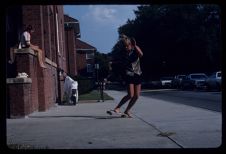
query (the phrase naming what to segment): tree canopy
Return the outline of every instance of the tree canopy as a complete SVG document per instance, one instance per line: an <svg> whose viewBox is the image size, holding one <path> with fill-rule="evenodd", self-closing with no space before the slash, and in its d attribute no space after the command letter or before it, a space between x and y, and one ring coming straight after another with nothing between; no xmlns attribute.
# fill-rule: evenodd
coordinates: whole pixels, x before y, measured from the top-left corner
<svg viewBox="0 0 226 154"><path fill-rule="evenodd" d="M97 52L96 51L95 58L95 63L98 64L99 64L98 74L98 78L100 78L97 80L103 80L105 78L107 78L109 73L109 62L108 55L103 53Z"/></svg>
<svg viewBox="0 0 226 154"><path fill-rule="evenodd" d="M134 12L136 16L134 20L128 20L125 24L118 28L119 35L126 34L127 36L135 38L138 46L142 49L144 55L141 61L141 65L144 77L145 80L157 79L161 76L166 76L180 74L186 74L196 72L202 72L207 73L221 69L221 54L222 50L221 43L221 14L219 5L195 4L183 4L179 5L173 4L168 5L140 5ZM119 57L119 44L116 43L111 52L113 59L121 60L113 57Z"/></svg>

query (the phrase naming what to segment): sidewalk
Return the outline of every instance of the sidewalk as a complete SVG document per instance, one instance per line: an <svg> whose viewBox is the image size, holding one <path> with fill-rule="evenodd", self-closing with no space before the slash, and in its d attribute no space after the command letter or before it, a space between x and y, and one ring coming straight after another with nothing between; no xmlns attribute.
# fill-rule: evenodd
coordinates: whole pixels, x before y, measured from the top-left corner
<svg viewBox="0 0 226 154"><path fill-rule="evenodd" d="M36 148L59 149L114 149L147 148L215 148L221 145L221 124L222 120L221 113L183 105L166 102L141 96L133 108L132 113L134 118L120 118L118 115L110 116L106 114L106 110L114 108L115 106L125 94L125 92L117 91L104 91L109 95L116 99L113 101L109 101L93 103L79 103L75 106L57 106L52 108L46 112L36 112L23 119L7 119L7 144L20 144L29 145Z"/></svg>

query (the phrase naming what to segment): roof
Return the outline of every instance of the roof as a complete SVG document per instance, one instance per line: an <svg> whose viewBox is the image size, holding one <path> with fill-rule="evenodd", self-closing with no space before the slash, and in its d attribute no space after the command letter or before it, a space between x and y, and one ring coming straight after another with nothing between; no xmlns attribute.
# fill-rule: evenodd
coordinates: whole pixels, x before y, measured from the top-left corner
<svg viewBox="0 0 226 154"><path fill-rule="evenodd" d="M67 15L64 15L64 22L78 22L78 20L71 17Z"/></svg>
<svg viewBox="0 0 226 154"><path fill-rule="evenodd" d="M79 51L79 50L82 51L90 51L91 50L96 51L96 48L89 44L79 39L76 39L76 50Z"/></svg>
<svg viewBox="0 0 226 154"><path fill-rule="evenodd" d="M80 30L79 21L78 20L71 17L67 15L64 15L64 23L65 29L72 29L73 27L75 34L76 38L79 38L80 36Z"/></svg>

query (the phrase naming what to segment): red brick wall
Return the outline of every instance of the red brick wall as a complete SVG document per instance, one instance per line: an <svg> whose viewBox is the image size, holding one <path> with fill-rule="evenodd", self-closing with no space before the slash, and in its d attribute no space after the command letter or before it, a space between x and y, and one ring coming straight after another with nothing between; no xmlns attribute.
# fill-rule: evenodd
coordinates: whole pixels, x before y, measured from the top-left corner
<svg viewBox="0 0 226 154"><path fill-rule="evenodd" d="M65 31L65 35L66 51L66 58L68 62L67 66L67 70L70 75L73 76L77 75L76 60L76 50L75 41L75 37L74 33L75 35L74 29L68 29Z"/></svg>
<svg viewBox="0 0 226 154"><path fill-rule="evenodd" d="M66 71L67 71L66 62L66 51L65 40L64 23L64 18L63 7L59 5L58 5L54 7L55 9L55 18L57 13L58 21L58 32L59 44L59 48L58 61L59 67ZM56 40L57 43L57 38ZM58 37L54 37L56 38Z"/></svg>
<svg viewBox="0 0 226 154"><path fill-rule="evenodd" d="M40 48L44 49L44 41L43 28L43 24L42 9L43 11L42 6L38 5L24 5L22 8L22 17L24 28L26 28L26 26L30 24L34 28L34 32L31 37L31 42L33 42L33 44L39 45Z"/></svg>
<svg viewBox="0 0 226 154"><path fill-rule="evenodd" d="M60 41L59 39L60 45L59 44L60 49L61 52L62 54L64 58L66 54L65 47L65 39L64 24L64 14L63 7L59 5L55 6L57 7L58 15L59 33L60 33L59 35ZM64 68L66 65L66 63L64 63Z"/></svg>
<svg viewBox="0 0 226 154"><path fill-rule="evenodd" d="M36 111L44 111L48 109L55 104L58 95L62 95L63 91L63 83L57 80L58 75L57 72L57 66L67 71L66 66L65 39L64 24L64 20L63 5L23 5L22 8L22 19L23 29L25 29L27 25L33 25L35 32L31 34L31 43L37 45L43 49L43 59L48 58L48 59L44 64L48 67L45 70L39 67L39 64L36 56L31 53L27 52L23 54L16 54L16 59L15 61L17 69L16 68L17 73L20 72L26 72L32 80L31 88L30 90L31 94L30 101L29 107L25 106L26 110L25 114L30 113ZM27 95L21 91L22 92L18 93L23 101L28 100ZM58 93L60 90L58 86L58 81L61 85L61 94ZM56 33L56 25L58 24L58 36ZM57 45L59 42L59 54ZM25 85L22 89L28 89ZM14 99L11 93L9 97ZM56 16L58 19L58 23L56 21ZM59 41L57 41L57 36L59 37ZM14 93L16 90L10 90ZM14 108L19 111L17 107ZM75 64L73 67L76 68Z"/></svg>
<svg viewBox="0 0 226 154"><path fill-rule="evenodd" d="M49 6L43 6L43 20L46 22L43 22L44 34L44 41L45 39L44 44L45 56L50 59L52 60L52 56L51 47L52 46L51 41L51 35L49 35L51 32L50 25L51 27L50 23L51 17L52 16L50 11Z"/></svg>
<svg viewBox="0 0 226 154"><path fill-rule="evenodd" d="M38 45L42 50L43 48L43 60L45 56L44 40L43 25L43 16L42 12L43 10L43 6L37 5L26 5L22 7L22 14L23 24L26 26L31 24L34 29L34 33L31 34L31 43L35 45ZM44 110L45 108L45 99L43 91L44 91L44 77L41 68L40 69L37 65L39 64L35 63L38 64L32 68L35 70L37 78L37 85L32 85L37 89L37 93L35 95L39 96L38 97L38 106L34 105L34 107L38 107L38 110ZM21 66L20 64L19 67L23 68L22 64ZM30 75L33 77L34 77L34 75Z"/></svg>
<svg viewBox="0 0 226 154"><path fill-rule="evenodd" d="M78 72L83 69L86 68L86 54L78 53L77 54L77 66Z"/></svg>
<svg viewBox="0 0 226 154"><path fill-rule="evenodd" d="M55 17L57 12L58 22L58 29L59 33L58 31L59 43L60 43L59 46L59 53L57 53L58 67L62 69L67 72L68 71L66 65L67 65L66 52L65 38L64 23L64 14L63 7L59 5L58 5L54 7L55 13ZM63 93L64 91L63 86L64 82L63 81L59 81L60 83L59 82L60 88L59 86L60 90L59 97L61 97L61 101L63 97ZM57 43L57 40L56 41Z"/></svg>
<svg viewBox="0 0 226 154"><path fill-rule="evenodd" d="M56 79L57 81L56 72L56 68L50 65L47 65L48 69L46 69L43 71L44 77L43 83L44 81L43 87L44 85L43 95L45 98L45 103L41 104L39 109L40 111L44 111L48 109L53 106L56 101L57 93L57 88ZM42 103L41 101L40 103Z"/></svg>
<svg viewBox="0 0 226 154"><path fill-rule="evenodd" d="M38 64L37 59L35 56L27 53L21 54L17 53L19 54L16 54L16 61L15 61L17 69L17 72L26 72L31 79L32 77L31 94L31 101L32 99L31 110L32 112L38 110L38 105L39 101L38 94L38 88L37 73L37 69L36 69ZM22 94L21 97L23 96Z"/></svg>
<svg viewBox="0 0 226 154"><path fill-rule="evenodd" d="M46 62L47 69L41 69L38 65L37 57L28 52L27 52L23 54L21 53L17 53L16 63L18 72L25 72L32 78L31 95L32 104L31 105L31 110L32 112L37 110L40 111L44 111L48 109L52 106L53 106L56 101L57 95L58 97L57 78L57 72L56 67L47 63Z"/></svg>
<svg viewBox="0 0 226 154"><path fill-rule="evenodd" d="M57 86L56 82L57 78L56 73L57 75L57 71L55 67L51 67L53 68L49 69L46 76L47 76L48 80L45 80L47 84L47 82L48 82L50 86L46 86L45 90L46 89L47 90L46 93L50 94L46 96L47 98L46 97L47 101L47 105L46 108L48 109L54 105L56 101L57 93ZM46 83L45 85L47 85Z"/></svg>
<svg viewBox="0 0 226 154"><path fill-rule="evenodd" d="M8 84L8 91L10 96L11 96L9 100L10 106L10 116L11 118L18 117L23 117L31 113L32 112L31 105L31 83L15 83L13 84Z"/></svg>
<svg viewBox="0 0 226 154"><path fill-rule="evenodd" d="M37 78L38 80L38 74L37 69L38 61L37 57L36 57L29 55L29 59L30 63L29 61L30 69L28 70L30 70L28 75L29 75L30 78L32 78L32 96L31 94L32 98L32 106L31 104L32 109L30 110L34 111L38 111L39 102L38 91L38 83L39 85Z"/></svg>
<svg viewBox="0 0 226 154"><path fill-rule="evenodd" d="M43 60L45 56L51 61L55 63L59 61L61 62L59 66L61 68L65 68L66 64L64 63L66 62L64 56L65 49L64 42L64 23L63 6L49 5L42 6L38 5L26 5L22 7L23 23L24 27L30 24L34 27L35 32L31 35L31 42L36 45L43 49ZM33 57L30 63L33 63L26 65L23 58L18 66L18 70L27 70L28 67L30 67L29 74L34 81L32 84L32 96L33 106L32 104L33 111L35 110L44 111L48 109L55 104L57 96L58 98L58 90L57 83L58 85L57 76L57 71L56 67L46 63L47 69L44 70L39 67L37 61L37 57ZM56 24L58 24L58 33L59 41L57 41ZM57 43L59 43L59 48L60 54L58 54L57 47ZM56 13L58 18L58 23L56 23ZM59 58L57 61L57 57Z"/></svg>
<svg viewBox="0 0 226 154"><path fill-rule="evenodd" d="M38 72L38 79L37 77L38 84L37 89L38 87L38 93L39 103L38 110L41 111L45 111L46 98L45 95L47 95L45 92L44 82L45 80L44 72L42 71L46 71L40 68L37 68Z"/></svg>

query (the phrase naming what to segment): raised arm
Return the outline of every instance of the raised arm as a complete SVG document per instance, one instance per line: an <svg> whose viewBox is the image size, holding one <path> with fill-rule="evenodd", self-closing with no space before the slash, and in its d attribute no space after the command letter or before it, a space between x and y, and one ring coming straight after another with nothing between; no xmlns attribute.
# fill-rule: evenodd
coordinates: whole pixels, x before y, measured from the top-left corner
<svg viewBox="0 0 226 154"><path fill-rule="evenodd" d="M134 38L131 38L131 43L137 53L139 57L142 57L143 55L143 53L139 46L136 45L136 42Z"/></svg>
<svg viewBox="0 0 226 154"><path fill-rule="evenodd" d="M143 53L139 46L135 45L135 51L137 52L139 57L142 57L143 55Z"/></svg>

